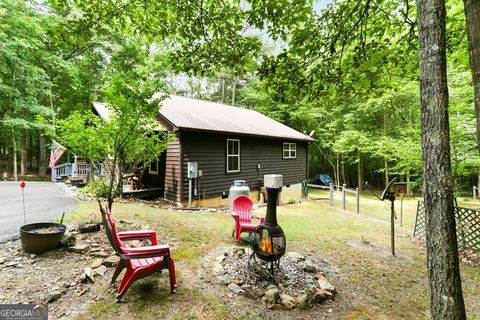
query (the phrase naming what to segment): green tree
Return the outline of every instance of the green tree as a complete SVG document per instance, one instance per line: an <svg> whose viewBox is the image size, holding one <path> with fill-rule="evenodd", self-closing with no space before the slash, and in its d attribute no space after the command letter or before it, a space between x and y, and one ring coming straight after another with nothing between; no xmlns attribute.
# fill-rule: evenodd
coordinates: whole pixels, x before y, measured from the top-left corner
<svg viewBox="0 0 480 320"><path fill-rule="evenodd" d="M109 118L105 120L88 113L73 112L70 116L59 122L59 140L63 143L77 155L95 162L103 162L107 167L109 179L109 188L107 194L107 202L110 209L116 196L122 193L122 178L124 174L133 170L136 166L156 160L161 152L166 149L169 135L161 128L156 120L159 102L164 97L156 93L163 87L160 79L164 72L155 61L157 57L150 47L141 42L133 40L125 42L119 50L112 56L105 79L104 95L109 111Z"/></svg>

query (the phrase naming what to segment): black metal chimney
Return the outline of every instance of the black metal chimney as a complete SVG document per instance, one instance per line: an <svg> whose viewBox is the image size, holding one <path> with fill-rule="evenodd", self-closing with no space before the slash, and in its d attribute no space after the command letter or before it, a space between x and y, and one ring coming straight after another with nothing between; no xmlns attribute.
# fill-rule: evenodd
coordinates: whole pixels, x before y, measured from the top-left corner
<svg viewBox="0 0 480 320"><path fill-rule="evenodd" d="M278 188L271 188L267 187L267 207L266 216L264 224L270 226L278 226L277 217L277 206L278 196L280 189Z"/></svg>

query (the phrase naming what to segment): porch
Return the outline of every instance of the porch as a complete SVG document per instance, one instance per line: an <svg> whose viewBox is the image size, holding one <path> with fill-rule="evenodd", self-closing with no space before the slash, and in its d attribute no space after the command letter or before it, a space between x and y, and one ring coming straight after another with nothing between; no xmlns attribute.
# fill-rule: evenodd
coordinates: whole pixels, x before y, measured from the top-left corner
<svg viewBox="0 0 480 320"><path fill-rule="evenodd" d="M84 162L77 162L71 163L67 162L56 166L52 168L51 175L51 181L54 182L65 180L68 178L82 178L86 180L91 177L96 176L105 176L105 172L103 164L91 164Z"/></svg>

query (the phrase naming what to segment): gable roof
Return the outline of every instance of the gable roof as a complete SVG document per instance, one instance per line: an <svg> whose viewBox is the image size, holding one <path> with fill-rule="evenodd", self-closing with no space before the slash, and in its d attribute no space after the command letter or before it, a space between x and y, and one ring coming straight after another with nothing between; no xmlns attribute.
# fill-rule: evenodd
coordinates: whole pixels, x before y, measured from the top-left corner
<svg viewBox="0 0 480 320"><path fill-rule="evenodd" d="M307 141L315 141L314 139L285 125L254 110L190 98L173 95L171 95L160 103L160 117L163 118L170 124L177 129L196 130L203 131L227 133L289 139Z"/></svg>

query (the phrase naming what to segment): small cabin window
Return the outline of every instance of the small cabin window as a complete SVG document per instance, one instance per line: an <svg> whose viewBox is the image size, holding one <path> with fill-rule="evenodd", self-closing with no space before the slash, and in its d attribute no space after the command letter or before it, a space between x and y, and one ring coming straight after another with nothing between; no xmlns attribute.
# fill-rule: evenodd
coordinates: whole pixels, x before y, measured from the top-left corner
<svg viewBox="0 0 480 320"><path fill-rule="evenodd" d="M283 159L295 159L296 157L296 143L283 143Z"/></svg>
<svg viewBox="0 0 480 320"><path fill-rule="evenodd" d="M241 172L240 171L240 140L236 139L227 139L227 148L226 163L227 173Z"/></svg>

